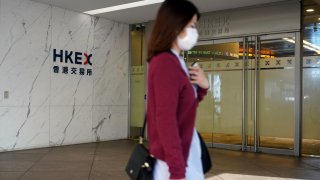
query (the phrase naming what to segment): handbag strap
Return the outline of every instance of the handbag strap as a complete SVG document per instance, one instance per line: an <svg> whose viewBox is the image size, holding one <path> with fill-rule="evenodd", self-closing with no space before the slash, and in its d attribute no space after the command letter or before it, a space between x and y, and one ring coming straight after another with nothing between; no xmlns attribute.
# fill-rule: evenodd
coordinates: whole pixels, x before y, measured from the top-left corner
<svg viewBox="0 0 320 180"><path fill-rule="evenodd" d="M139 140L139 144L143 144L144 135L146 126L147 117L145 114L143 126L141 130Z"/></svg>

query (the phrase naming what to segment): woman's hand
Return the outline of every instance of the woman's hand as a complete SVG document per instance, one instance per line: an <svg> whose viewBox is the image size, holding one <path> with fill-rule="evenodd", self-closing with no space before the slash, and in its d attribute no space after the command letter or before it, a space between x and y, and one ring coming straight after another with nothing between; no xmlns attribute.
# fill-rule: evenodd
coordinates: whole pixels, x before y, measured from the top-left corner
<svg viewBox="0 0 320 180"><path fill-rule="evenodd" d="M209 87L209 83L207 79L203 70L199 67L189 67L190 81L193 84L195 84L204 89L208 89Z"/></svg>

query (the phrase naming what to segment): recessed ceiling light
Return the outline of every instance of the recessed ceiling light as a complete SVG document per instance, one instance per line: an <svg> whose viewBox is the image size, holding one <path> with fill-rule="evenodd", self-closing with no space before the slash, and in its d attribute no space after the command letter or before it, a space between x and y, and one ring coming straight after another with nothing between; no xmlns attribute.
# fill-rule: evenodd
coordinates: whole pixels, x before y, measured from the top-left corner
<svg viewBox="0 0 320 180"><path fill-rule="evenodd" d="M163 0L141 0L136 2L123 4L115 6L112 6L104 8L93 10L88 11L84 12L84 13L88 14L93 15L104 13L116 11L127 9L138 7L154 4L161 3L165 1Z"/></svg>
<svg viewBox="0 0 320 180"><path fill-rule="evenodd" d="M314 9L307 9L306 12L314 12Z"/></svg>

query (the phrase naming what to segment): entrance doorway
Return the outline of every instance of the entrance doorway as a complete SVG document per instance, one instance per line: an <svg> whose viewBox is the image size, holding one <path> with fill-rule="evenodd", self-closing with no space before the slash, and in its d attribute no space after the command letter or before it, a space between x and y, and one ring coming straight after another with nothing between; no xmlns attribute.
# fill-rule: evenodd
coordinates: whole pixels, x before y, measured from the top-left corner
<svg viewBox="0 0 320 180"><path fill-rule="evenodd" d="M297 142L295 134L297 129L295 113L295 91L296 87L295 72L295 63L298 49L296 45L297 33L285 33L281 34L254 36L204 41L199 42L198 45L188 52L184 52L184 56L187 62L191 63L195 61L199 62L202 67L205 71L211 85L208 95L200 105L198 110L197 121L197 127L205 140L208 146L256 152L263 152L283 154L294 154L295 144Z"/></svg>

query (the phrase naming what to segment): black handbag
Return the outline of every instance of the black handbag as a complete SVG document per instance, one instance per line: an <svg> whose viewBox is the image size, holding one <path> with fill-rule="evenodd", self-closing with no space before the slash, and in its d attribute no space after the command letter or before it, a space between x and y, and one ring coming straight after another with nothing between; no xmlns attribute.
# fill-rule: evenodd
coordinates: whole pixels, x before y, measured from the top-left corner
<svg viewBox="0 0 320 180"><path fill-rule="evenodd" d="M143 143L143 140L146 123L146 118L145 116L143 127L141 131L139 139L139 143L134 149L130 157L126 167L125 170L126 172L132 180L152 180L153 178L153 171L155 159L149 154L149 150L147 149Z"/></svg>
<svg viewBox="0 0 320 180"><path fill-rule="evenodd" d="M197 132L199 137L201 149L201 161L202 159L203 172L204 174L208 172L212 167L212 165L211 158L206 145L203 140L199 132Z"/></svg>

